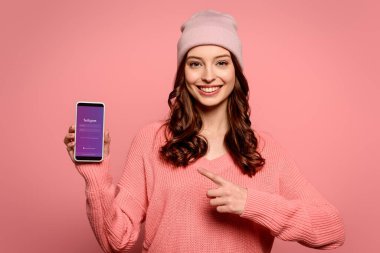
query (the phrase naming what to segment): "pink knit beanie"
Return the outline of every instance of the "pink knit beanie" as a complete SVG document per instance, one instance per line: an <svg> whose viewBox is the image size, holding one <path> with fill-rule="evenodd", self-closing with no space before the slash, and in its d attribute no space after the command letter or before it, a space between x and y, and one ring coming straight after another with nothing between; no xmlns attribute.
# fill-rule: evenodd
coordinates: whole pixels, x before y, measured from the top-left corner
<svg viewBox="0 0 380 253"><path fill-rule="evenodd" d="M183 24L180 29L182 33L177 45L177 67L187 52L187 51L196 46L209 44L221 46L233 53L237 58L242 68L243 66L241 42L237 33L237 25L234 18L228 14L209 9L195 13Z"/></svg>

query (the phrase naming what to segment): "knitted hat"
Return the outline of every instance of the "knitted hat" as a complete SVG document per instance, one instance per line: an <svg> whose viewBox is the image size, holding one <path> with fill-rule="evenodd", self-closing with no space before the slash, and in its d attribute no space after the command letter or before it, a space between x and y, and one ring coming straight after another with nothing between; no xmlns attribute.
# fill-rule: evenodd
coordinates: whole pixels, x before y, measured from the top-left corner
<svg viewBox="0 0 380 253"><path fill-rule="evenodd" d="M192 48L196 46L209 44L221 46L233 53L237 58L242 68L243 66L241 42L237 33L237 25L235 20L231 15L213 10L209 9L195 13L184 23L182 25L180 29L182 33L177 45L177 66L178 66L186 53Z"/></svg>

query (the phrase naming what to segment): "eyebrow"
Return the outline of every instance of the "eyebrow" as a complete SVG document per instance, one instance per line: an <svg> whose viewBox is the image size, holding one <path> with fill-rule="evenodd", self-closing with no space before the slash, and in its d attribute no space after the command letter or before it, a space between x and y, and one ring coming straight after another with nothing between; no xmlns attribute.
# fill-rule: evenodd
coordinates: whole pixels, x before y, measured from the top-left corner
<svg viewBox="0 0 380 253"><path fill-rule="evenodd" d="M214 57L214 59L224 57L230 57L230 55L226 54L222 54L224 55L221 55ZM187 59L193 58L197 59L202 60L202 57L194 56L188 56Z"/></svg>

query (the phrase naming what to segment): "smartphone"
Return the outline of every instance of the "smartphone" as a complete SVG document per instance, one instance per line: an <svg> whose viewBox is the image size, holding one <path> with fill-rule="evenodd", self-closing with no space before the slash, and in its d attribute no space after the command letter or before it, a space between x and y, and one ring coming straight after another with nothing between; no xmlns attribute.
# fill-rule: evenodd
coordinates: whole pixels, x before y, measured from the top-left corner
<svg viewBox="0 0 380 253"><path fill-rule="evenodd" d="M105 104L101 102L79 101L76 103L75 138L74 153L74 157L75 161L80 162L99 162L103 161L104 151L104 131L105 109Z"/></svg>

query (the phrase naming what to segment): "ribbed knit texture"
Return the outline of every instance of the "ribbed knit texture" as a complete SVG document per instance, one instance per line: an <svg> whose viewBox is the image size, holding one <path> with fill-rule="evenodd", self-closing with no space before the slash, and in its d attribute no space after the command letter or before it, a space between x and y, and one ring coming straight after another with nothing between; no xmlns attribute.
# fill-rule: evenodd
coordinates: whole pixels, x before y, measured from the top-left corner
<svg viewBox="0 0 380 253"><path fill-rule="evenodd" d="M157 121L148 124L141 128L134 137L128 152L120 181L115 186L109 173L111 154L100 163L88 164L77 164L76 168L86 181L87 213L91 226L100 245L105 252L128 252L138 240L141 223L145 221L145 236L143 244L143 252L169 253L174 252L211 252L244 252L265 253L270 252L275 237L289 241L296 241L308 247L323 249L333 249L343 244L345 237L343 221L337 209L326 200L302 175L293 159L268 133L255 131L259 143L258 150L266 160L264 168L251 178L243 173L234 163L230 155L226 154L213 160L207 160L204 156L185 168L166 165L159 159L158 150L165 143L164 128L157 130L164 121ZM248 188L248 195L244 211L241 215L217 212L215 207L211 206L206 194L208 190L217 187L214 182L197 172L197 167L203 167L216 173L235 184Z"/></svg>

